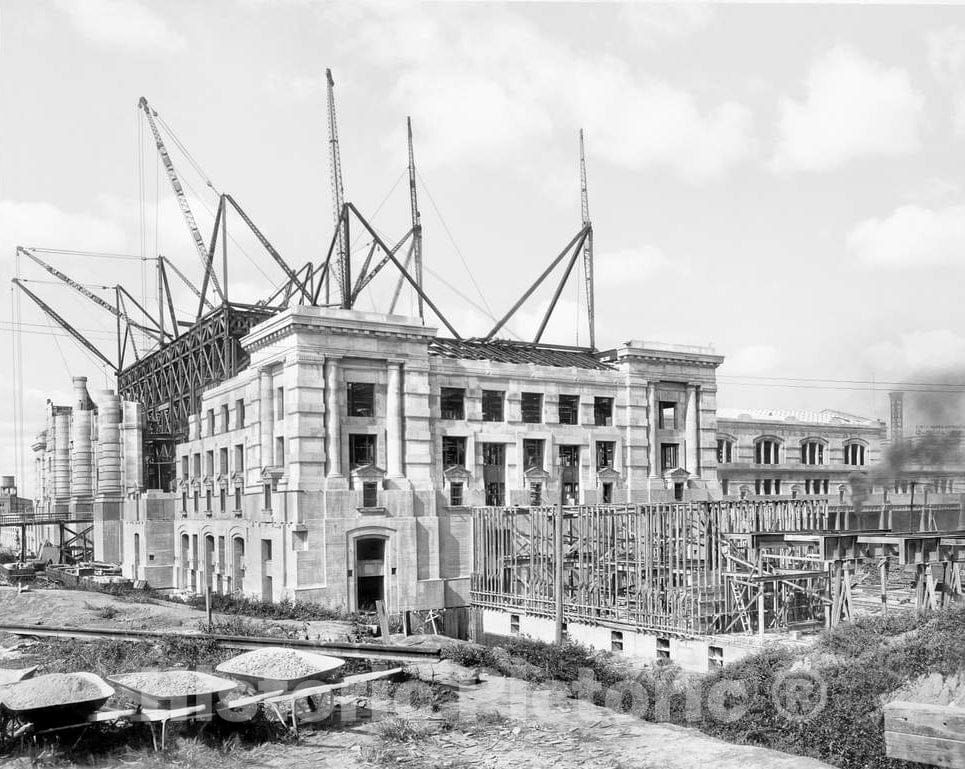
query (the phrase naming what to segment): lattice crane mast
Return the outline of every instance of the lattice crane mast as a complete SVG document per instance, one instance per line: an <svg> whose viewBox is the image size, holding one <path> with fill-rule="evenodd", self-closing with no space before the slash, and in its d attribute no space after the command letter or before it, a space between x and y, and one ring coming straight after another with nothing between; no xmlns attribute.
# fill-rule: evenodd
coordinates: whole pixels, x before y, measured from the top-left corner
<svg viewBox="0 0 965 769"><path fill-rule="evenodd" d="M593 242L593 234L589 211L586 165L585 158L583 130L581 128L579 133L580 153L581 212L583 227L588 231L583 243L583 262L587 301L587 307L589 331L589 347L595 350L595 318L594 295Z"/></svg>
<svg viewBox="0 0 965 769"><path fill-rule="evenodd" d="M416 178L411 117L407 117L408 161L408 169L410 192L410 206L412 222L413 244L413 256L417 283L422 287L423 281L422 229L417 197ZM418 312L420 319L424 319L423 299L420 294L418 298Z"/></svg>
<svg viewBox="0 0 965 769"><path fill-rule="evenodd" d="M157 149L185 220L201 260L203 270L210 273L210 279L219 296L224 300L224 294L214 270L209 268L209 262L208 249L190 207L182 185L155 121L156 111L151 108L145 97L141 97L138 105L147 117L148 124L154 137Z"/></svg>
<svg viewBox="0 0 965 769"><path fill-rule="evenodd" d="M349 257L348 224L344 208L344 191L341 167L334 95L334 80L330 69L326 69L327 89L327 109L332 193L337 245L335 267L329 272L334 273L340 294L340 304L348 309L351 305L352 295Z"/></svg>

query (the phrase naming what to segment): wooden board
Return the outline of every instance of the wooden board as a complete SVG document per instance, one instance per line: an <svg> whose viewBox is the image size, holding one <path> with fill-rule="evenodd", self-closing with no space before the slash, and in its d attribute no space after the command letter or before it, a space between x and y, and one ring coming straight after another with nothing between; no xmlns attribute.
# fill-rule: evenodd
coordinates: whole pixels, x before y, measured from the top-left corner
<svg viewBox="0 0 965 769"><path fill-rule="evenodd" d="M888 757L955 769L965 769L965 707L896 701L884 706L884 733Z"/></svg>

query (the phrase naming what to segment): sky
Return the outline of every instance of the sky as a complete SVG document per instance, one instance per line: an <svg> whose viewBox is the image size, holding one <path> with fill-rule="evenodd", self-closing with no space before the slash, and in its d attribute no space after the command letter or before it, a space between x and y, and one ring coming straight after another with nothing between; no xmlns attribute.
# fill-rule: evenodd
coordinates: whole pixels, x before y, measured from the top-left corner
<svg viewBox="0 0 965 769"><path fill-rule="evenodd" d="M943 422L965 424L956 403L965 380L965 303L962 298L965 244L965 7L956 5L540 3L344 4L298 1L0 0L0 360L7 375L0 384L0 470L18 473L13 424L21 407L27 443L41 426L46 399L69 404L70 375L87 374L93 390L112 385L104 370L7 284L17 274L105 351L113 351L113 317L67 288L40 282L51 277L14 251L17 245L90 253L40 255L106 297L118 281L146 303L156 302L154 255L162 252L197 281L201 265L136 102L144 95L189 154L167 140L203 233L210 234L216 189L233 195L291 265L322 259L333 233L324 69L333 69L345 194L393 242L409 228L405 119L412 116L428 292L462 335L484 334L581 228L578 133L585 130L589 203L594 232L597 347L605 348L633 339L713 346L726 360L719 370L719 406L830 409L887 418L887 392L898 382L924 383L954 405L937 409ZM283 275L236 219L231 221L229 288L232 299L266 299ZM569 281L544 340L586 345L586 302L578 279ZM532 338L554 287L550 283L509 323L511 338ZM395 281L386 270L357 307L384 310ZM22 347L23 404L14 401L16 307ZM191 297L179 288L178 308L192 312ZM359 236L354 259L363 259L367 242ZM411 292L405 291L400 309L413 312Z"/></svg>

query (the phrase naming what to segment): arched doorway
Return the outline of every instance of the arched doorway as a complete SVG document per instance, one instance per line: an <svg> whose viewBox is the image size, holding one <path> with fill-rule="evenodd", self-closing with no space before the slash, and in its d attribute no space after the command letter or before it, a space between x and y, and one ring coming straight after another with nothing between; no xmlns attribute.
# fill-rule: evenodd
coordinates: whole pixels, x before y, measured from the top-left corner
<svg viewBox="0 0 965 769"><path fill-rule="evenodd" d="M375 611L375 601L385 599L385 563L386 537L367 537L355 540L355 568L356 608L360 611Z"/></svg>
<svg viewBox="0 0 965 769"><path fill-rule="evenodd" d="M190 561L191 557L190 548L190 536L185 533L181 535L181 550L180 554L181 570L180 588L185 589L189 587L191 583L190 572Z"/></svg>
<svg viewBox="0 0 965 769"><path fill-rule="evenodd" d="M244 571L245 541L243 537L237 536L232 539L232 566L231 583L229 586L229 593L232 589L237 592L242 592L244 588Z"/></svg>

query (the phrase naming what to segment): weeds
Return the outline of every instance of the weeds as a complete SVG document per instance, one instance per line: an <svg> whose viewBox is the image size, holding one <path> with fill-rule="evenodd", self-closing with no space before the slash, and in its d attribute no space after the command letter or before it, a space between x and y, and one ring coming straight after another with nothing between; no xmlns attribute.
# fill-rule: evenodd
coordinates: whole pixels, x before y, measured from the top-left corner
<svg viewBox="0 0 965 769"><path fill-rule="evenodd" d="M92 611L97 618L109 620L113 619L120 614L120 610L116 607L108 605L98 605L88 601L85 601L83 605L85 609Z"/></svg>
<svg viewBox="0 0 965 769"><path fill-rule="evenodd" d="M421 740L429 736L430 731L428 727L417 725L406 719L398 718L392 718L380 723L377 728L378 734L384 741L391 742L407 743Z"/></svg>

